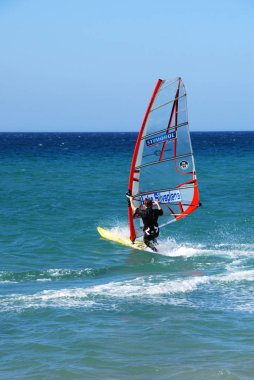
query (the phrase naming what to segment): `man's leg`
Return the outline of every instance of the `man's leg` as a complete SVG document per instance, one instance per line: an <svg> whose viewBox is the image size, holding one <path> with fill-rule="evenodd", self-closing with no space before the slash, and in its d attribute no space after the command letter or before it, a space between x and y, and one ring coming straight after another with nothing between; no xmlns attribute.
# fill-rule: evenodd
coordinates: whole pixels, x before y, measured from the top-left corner
<svg viewBox="0 0 254 380"><path fill-rule="evenodd" d="M153 240L154 244L158 245L157 237L159 236L159 227L156 227L157 230L156 231L154 234L154 236Z"/></svg>
<svg viewBox="0 0 254 380"><path fill-rule="evenodd" d="M155 252L159 252L158 251L154 244L152 240L153 240L150 236L148 237L145 233L144 238L144 243Z"/></svg>

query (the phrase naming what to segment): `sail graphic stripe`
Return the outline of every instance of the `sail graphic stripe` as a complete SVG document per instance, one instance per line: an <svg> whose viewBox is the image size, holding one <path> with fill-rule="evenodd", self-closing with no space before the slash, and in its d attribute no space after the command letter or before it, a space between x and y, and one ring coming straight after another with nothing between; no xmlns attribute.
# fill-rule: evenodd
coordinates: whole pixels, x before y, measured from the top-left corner
<svg viewBox="0 0 254 380"><path fill-rule="evenodd" d="M174 187L176 188L164 189L158 189L150 191L142 192L140 192L138 196L142 195L143 196L147 194L149 194L153 192L158 192L173 191L178 189L178 187ZM188 186L189 185L185 186L181 186L181 189L187 189L192 188L191 184ZM192 184L194 184L196 187L196 181L193 181Z"/></svg>

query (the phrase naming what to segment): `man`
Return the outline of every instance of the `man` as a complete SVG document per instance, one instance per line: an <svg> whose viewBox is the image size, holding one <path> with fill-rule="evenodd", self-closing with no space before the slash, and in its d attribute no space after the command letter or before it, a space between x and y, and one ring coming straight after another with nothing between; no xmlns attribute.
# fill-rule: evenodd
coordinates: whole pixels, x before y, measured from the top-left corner
<svg viewBox="0 0 254 380"><path fill-rule="evenodd" d="M145 199L144 204L145 209L143 211L135 206L133 201L133 197L127 195L130 201L130 204L135 216L141 217L144 225L143 229L144 233L144 243L155 252L159 252L158 251L154 244L158 244L156 238L159 236L158 217L163 215L163 211L158 201L153 202L157 205L158 209L153 209L152 206L153 203L151 199Z"/></svg>

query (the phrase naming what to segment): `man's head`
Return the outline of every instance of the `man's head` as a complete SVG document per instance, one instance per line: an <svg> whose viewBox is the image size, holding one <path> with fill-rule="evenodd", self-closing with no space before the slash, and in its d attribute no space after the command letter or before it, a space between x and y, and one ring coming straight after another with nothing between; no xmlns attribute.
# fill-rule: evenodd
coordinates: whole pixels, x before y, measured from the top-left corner
<svg viewBox="0 0 254 380"><path fill-rule="evenodd" d="M151 208L152 206L152 200L150 199L145 199L144 204L145 207L147 208Z"/></svg>

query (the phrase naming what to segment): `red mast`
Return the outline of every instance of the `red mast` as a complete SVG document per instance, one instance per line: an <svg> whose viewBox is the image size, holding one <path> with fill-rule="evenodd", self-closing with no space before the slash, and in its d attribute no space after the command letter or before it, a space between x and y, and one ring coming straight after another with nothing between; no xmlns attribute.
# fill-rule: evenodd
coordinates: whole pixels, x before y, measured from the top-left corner
<svg viewBox="0 0 254 380"><path fill-rule="evenodd" d="M148 106L141 126L136 143L132 159L130 171L128 188L130 195L132 195L133 185L133 181L135 181L135 170L137 158L141 140L143 135L143 133L148 117L149 113L151 109L157 93L163 81L163 80L159 79L156 85ZM130 240L134 242L136 238L136 236L133 219L133 213L130 204L128 204L128 216L130 231Z"/></svg>

